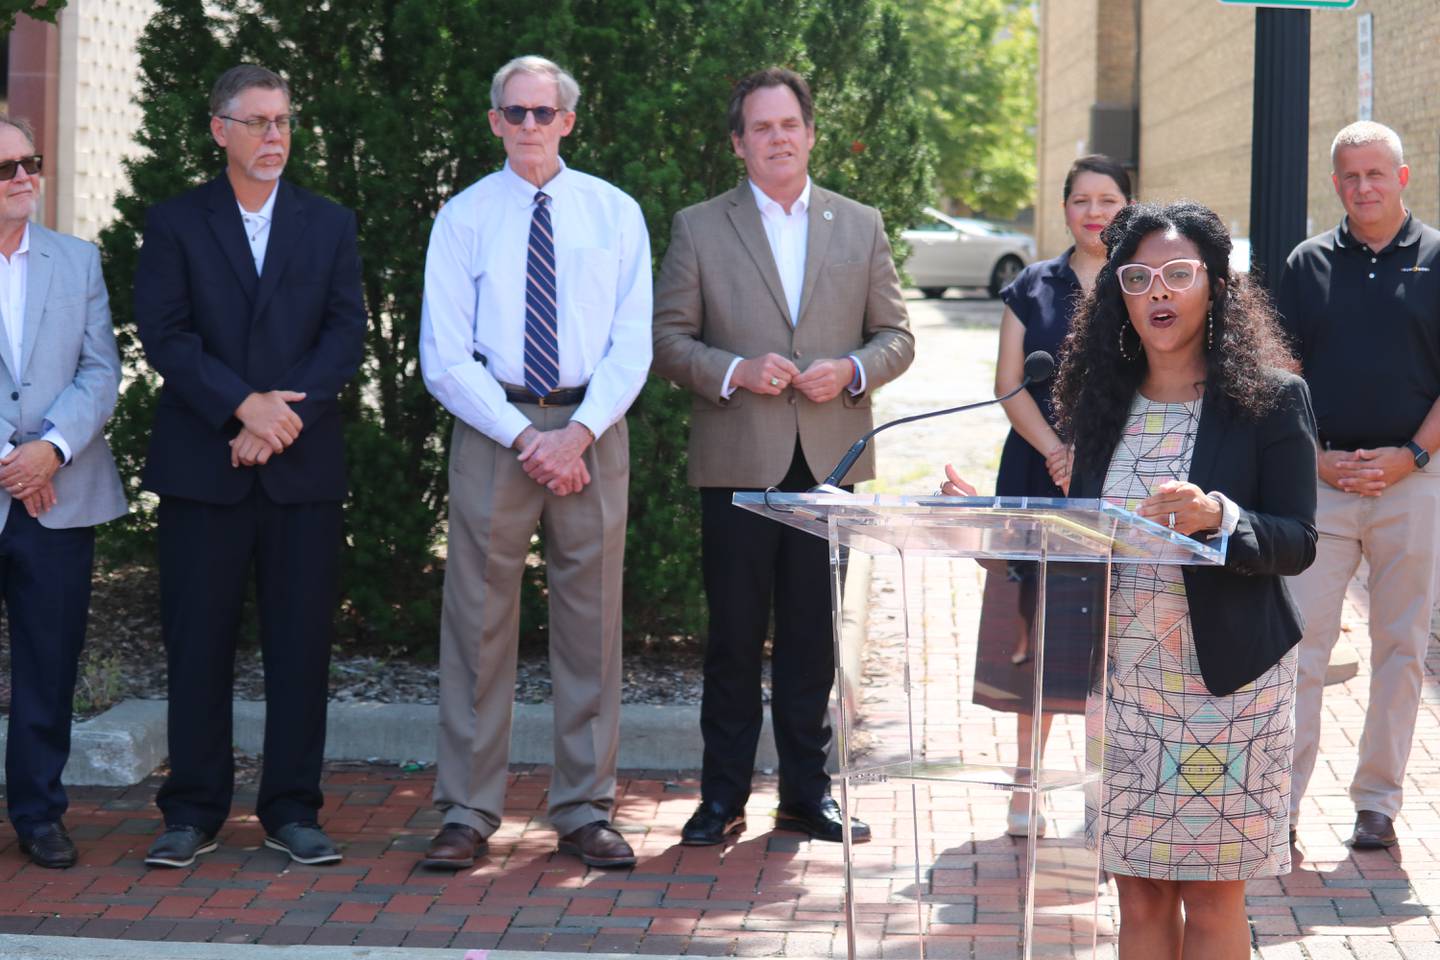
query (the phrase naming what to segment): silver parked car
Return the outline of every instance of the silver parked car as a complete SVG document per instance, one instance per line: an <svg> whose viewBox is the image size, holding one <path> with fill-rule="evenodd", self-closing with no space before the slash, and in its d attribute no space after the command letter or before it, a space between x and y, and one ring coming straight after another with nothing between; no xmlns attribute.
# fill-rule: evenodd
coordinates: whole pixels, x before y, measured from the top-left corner
<svg viewBox="0 0 1440 960"><path fill-rule="evenodd" d="M950 287L985 287L992 298L1035 258L1034 238L979 219L953 217L927 206L925 222L901 233L911 252L904 265L912 283L928 298L938 298Z"/></svg>

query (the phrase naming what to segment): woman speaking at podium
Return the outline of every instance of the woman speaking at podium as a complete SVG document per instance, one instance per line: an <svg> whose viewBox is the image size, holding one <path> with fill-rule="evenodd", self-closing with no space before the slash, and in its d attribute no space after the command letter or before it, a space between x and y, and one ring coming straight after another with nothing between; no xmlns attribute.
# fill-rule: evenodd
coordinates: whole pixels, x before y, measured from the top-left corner
<svg viewBox="0 0 1440 960"><path fill-rule="evenodd" d="M1075 446L1070 497L1099 497L1199 540L1230 534L1223 567L1115 564L1111 576L1107 707L1104 729L1088 731L1103 744L1104 778L1087 811L1087 833L1119 889L1121 960L1187 956L1248 959L1250 941L1244 897L1246 879L1289 872L1288 806L1293 733L1292 700L1300 622L1282 578L1307 568L1315 555L1316 449L1311 401L1263 295L1228 269L1231 241L1220 218L1200 204L1182 202L1164 206L1140 204L1123 209L1102 235L1109 253L1092 294L1076 315L1054 391L1058 432Z"/></svg>

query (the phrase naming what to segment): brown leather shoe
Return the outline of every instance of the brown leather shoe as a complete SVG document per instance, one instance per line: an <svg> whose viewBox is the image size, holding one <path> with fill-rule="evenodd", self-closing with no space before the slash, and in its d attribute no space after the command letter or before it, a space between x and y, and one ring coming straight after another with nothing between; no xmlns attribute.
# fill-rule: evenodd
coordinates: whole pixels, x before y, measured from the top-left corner
<svg viewBox="0 0 1440 960"><path fill-rule="evenodd" d="M1350 844L1354 849L1384 849L1395 845L1398 841L1394 828L1392 818L1376 811L1358 811Z"/></svg>
<svg viewBox="0 0 1440 960"><path fill-rule="evenodd" d="M633 849L623 837L611 827L607 820L599 820L590 823L560 838L559 852L576 856L586 865L605 868L626 867L635 865L636 859Z"/></svg>
<svg viewBox="0 0 1440 960"><path fill-rule="evenodd" d="M444 869L461 869L473 866L477 856L484 856L488 850L488 843L475 828L459 823L445 823L429 845L420 865L427 868Z"/></svg>

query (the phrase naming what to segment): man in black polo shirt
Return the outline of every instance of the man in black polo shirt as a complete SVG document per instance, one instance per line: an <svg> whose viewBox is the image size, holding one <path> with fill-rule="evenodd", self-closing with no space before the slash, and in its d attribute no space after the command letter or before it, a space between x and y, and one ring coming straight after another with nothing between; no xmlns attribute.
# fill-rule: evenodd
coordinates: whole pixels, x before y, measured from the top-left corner
<svg viewBox="0 0 1440 960"><path fill-rule="evenodd" d="M1425 470L1431 452L1440 446L1440 233L1409 214L1401 197L1409 178L1398 136L1386 126L1366 121L1344 127L1332 145L1332 179L1347 215L1339 227L1301 243L1290 255L1280 281L1277 305L1294 340L1313 399L1320 439L1317 527L1320 533L1316 563L1288 584L1307 624L1300 648L1291 815L1293 826L1316 759L1325 671L1338 634L1345 592L1362 556L1369 562L1371 666L1369 701L1350 794L1358 813L1351 843L1359 849L1391 846L1421 693L1431 614L1436 599L1437 541L1440 537L1440 466Z"/></svg>

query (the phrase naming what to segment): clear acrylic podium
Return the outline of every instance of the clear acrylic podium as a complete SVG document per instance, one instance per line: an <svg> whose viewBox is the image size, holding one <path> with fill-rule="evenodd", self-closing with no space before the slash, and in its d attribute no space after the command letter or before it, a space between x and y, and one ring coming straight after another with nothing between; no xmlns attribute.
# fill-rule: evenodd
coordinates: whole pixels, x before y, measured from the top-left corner
<svg viewBox="0 0 1440 960"><path fill-rule="evenodd" d="M836 671L839 802L846 812L872 823L875 835L869 843L852 844L847 817L843 855L847 957L1002 956L1091 957L1111 918L1103 907L1100 862L1085 811L1099 802L1103 755L1097 737L1104 728L1110 564L1221 564L1227 547L1223 537L1202 543L1100 500L773 493L736 494L735 505L828 540L832 575ZM871 630L865 650L845 623L844 597L853 552L876 558L872 588L883 600L868 615ZM1006 806L1017 792L1047 819L1044 837L1034 815L1022 817L1023 838L1007 836ZM1021 731L1049 730L1043 754L1040 739Z"/></svg>

